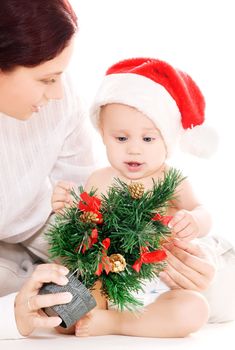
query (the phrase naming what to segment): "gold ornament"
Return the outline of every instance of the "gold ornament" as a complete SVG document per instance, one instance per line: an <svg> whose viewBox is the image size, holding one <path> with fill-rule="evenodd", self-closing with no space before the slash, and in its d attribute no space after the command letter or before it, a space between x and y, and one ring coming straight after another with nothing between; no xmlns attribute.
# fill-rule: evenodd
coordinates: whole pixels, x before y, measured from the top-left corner
<svg viewBox="0 0 235 350"><path fill-rule="evenodd" d="M131 183L128 187L129 192L132 198L134 199L138 199L142 198L145 189L143 184L141 183L135 182L137 183Z"/></svg>
<svg viewBox="0 0 235 350"><path fill-rule="evenodd" d="M124 271L126 267L126 262L124 257L120 254L113 254L109 256L109 261L111 265L111 272L115 272L116 273Z"/></svg>
<svg viewBox="0 0 235 350"><path fill-rule="evenodd" d="M85 212L80 215L80 220L85 223L95 223L99 221L99 219L97 214L93 212Z"/></svg>

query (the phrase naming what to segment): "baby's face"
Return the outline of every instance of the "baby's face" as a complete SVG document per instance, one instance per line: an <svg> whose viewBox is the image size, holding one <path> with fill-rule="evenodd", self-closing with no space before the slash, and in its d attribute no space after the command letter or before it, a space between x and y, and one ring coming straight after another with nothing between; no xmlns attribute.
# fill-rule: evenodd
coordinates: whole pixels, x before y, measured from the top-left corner
<svg viewBox="0 0 235 350"><path fill-rule="evenodd" d="M116 169L119 175L121 175L128 179L135 180L148 177L155 177L162 168L166 158L166 150L164 142L160 133L152 121L136 109L127 105L119 104L109 104L101 108L100 117L100 129L103 140L106 147L107 156L112 167Z"/></svg>

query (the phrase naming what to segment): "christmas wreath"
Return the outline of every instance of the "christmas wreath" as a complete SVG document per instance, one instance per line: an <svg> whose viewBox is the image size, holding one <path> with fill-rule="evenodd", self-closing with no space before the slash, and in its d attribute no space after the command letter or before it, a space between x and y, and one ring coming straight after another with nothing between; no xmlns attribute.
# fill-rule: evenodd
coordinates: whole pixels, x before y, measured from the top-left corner
<svg viewBox="0 0 235 350"><path fill-rule="evenodd" d="M110 302L116 305L121 309L126 308L133 310L142 305L141 301L136 298L132 293L142 291L144 280L151 280L157 276L159 272L164 266L165 253L161 246L162 242L172 233L167 225L171 217L165 215L170 200L175 199L175 190L183 178L178 170L172 168L164 174L164 179L157 182L153 181L153 188L145 191L143 184L135 182L128 185L117 178L104 196L104 193L100 199L95 196L95 190L90 191L90 193L84 192L83 188L79 187L78 191L72 190L73 205L56 216L55 222L50 228L47 234L50 246L50 255L52 260L58 259L74 273L77 277L88 289L92 289L96 281L100 279L102 286L102 291Z"/></svg>

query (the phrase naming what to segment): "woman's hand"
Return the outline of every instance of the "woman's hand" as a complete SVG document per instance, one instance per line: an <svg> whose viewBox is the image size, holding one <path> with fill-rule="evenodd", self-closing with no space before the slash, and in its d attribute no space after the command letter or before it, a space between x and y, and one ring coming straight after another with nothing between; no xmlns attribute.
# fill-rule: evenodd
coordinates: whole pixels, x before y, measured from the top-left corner
<svg viewBox="0 0 235 350"><path fill-rule="evenodd" d="M201 247L197 244L191 242L187 242L175 239L170 243L164 244L164 248L167 254L167 266L164 271L160 273L160 277L163 282L168 285L168 287L172 289L179 288L201 291L206 290L209 286L214 276L215 272L215 267L211 261L208 253Z"/></svg>
<svg viewBox="0 0 235 350"><path fill-rule="evenodd" d="M54 264L42 264L37 267L30 278L23 286L15 298L15 317L18 330L23 336L27 336L37 328L53 328L59 325L62 321L60 317L49 317L40 309L58 304L65 304L71 301L72 297L71 293L66 292L53 294L41 295L38 294L40 289L44 283L52 282L63 286L67 284L68 280L65 276L69 271L68 269L60 265Z"/></svg>
<svg viewBox="0 0 235 350"><path fill-rule="evenodd" d="M68 207L72 205L72 198L70 194L70 192L74 185L73 183L63 181L59 181L56 185L53 191L51 202L52 208L55 213L57 212L61 212L65 207Z"/></svg>

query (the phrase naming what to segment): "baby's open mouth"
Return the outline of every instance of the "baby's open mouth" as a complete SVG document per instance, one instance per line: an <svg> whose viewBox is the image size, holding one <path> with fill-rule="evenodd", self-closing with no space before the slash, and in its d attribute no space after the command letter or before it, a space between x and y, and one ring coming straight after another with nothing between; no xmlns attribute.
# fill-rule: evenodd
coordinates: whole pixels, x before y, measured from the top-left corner
<svg viewBox="0 0 235 350"><path fill-rule="evenodd" d="M127 165L131 167L137 167L141 165L142 165L142 163L134 162L126 162Z"/></svg>

